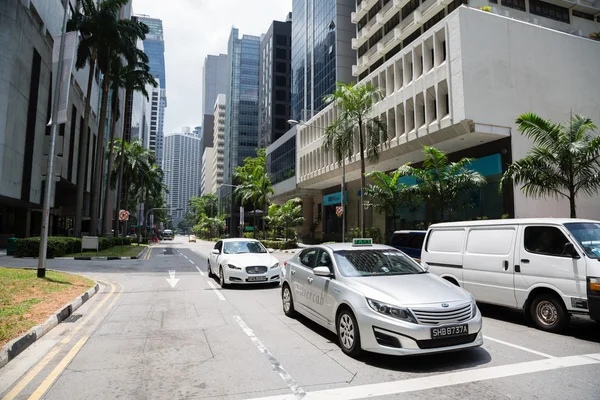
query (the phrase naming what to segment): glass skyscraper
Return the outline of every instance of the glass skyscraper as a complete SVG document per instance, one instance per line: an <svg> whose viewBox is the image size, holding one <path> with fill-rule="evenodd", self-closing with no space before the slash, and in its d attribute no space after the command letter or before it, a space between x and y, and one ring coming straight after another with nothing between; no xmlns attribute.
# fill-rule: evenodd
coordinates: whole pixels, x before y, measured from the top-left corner
<svg viewBox="0 0 600 400"><path fill-rule="evenodd" d="M350 15L355 7L355 0L293 0L292 11L292 118L301 121L306 121L325 106L323 97L334 92L337 82L349 83L354 80L352 76L352 66L356 60L355 51L351 49L351 41L355 34L354 28L350 22Z"/></svg>

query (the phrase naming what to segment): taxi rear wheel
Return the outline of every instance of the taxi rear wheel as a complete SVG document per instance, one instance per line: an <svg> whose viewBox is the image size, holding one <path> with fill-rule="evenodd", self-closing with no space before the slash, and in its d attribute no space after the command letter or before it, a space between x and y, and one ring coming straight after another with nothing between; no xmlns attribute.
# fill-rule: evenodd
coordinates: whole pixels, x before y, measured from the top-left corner
<svg viewBox="0 0 600 400"><path fill-rule="evenodd" d="M296 314L294 307L293 299L290 287L287 283L285 283L282 290L282 301L283 309L284 313L287 317L294 318Z"/></svg>
<svg viewBox="0 0 600 400"><path fill-rule="evenodd" d="M344 353L352 357L356 357L360 355L361 351L360 334L358 324L354 315L349 309L344 309L339 312L337 319L337 331L339 343Z"/></svg>

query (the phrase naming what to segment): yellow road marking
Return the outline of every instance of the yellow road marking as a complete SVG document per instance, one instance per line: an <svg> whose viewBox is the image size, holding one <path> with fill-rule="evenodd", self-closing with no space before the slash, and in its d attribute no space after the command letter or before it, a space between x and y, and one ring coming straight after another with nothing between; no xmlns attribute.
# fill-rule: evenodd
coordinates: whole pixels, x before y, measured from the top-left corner
<svg viewBox="0 0 600 400"><path fill-rule="evenodd" d="M111 287L111 291L109 293L92 311L92 312L83 319L80 324L75 327L71 333L62 340L37 364L14 386L12 390L8 392L1 400L13 400L46 366L56 355L60 350L62 345L67 344L73 337L97 312L108 300L115 292L116 288L112 283L108 282Z"/></svg>
<svg viewBox="0 0 600 400"><path fill-rule="evenodd" d="M79 340L68 353L60 362L55 368L44 380L40 385L29 398L29 400L35 400L40 399L69 364L77 354L83 346L90 336L86 335Z"/></svg>
<svg viewBox="0 0 600 400"><path fill-rule="evenodd" d="M152 250L153 252L153 247L149 247L144 259L147 260L149 260L151 256Z"/></svg>

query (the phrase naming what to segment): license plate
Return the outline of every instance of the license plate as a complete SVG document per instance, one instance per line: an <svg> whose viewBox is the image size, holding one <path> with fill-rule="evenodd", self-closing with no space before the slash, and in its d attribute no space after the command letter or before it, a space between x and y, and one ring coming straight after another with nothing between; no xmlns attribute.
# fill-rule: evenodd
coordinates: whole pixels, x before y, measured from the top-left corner
<svg viewBox="0 0 600 400"><path fill-rule="evenodd" d="M263 276L255 276L253 277L248 277L247 281L250 282L255 282L266 281L267 279L267 277Z"/></svg>
<svg viewBox="0 0 600 400"><path fill-rule="evenodd" d="M468 325L464 324L464 325L449 326L436 328L431 328L431 338L433 339L446 337L450 337L468 335Z"/></svg>

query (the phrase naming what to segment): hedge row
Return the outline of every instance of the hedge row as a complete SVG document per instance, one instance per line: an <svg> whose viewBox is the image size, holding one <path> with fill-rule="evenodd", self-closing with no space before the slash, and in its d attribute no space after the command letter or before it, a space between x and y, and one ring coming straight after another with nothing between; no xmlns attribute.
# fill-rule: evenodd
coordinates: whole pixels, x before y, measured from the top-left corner
<svg viewBox="0 0 600 400"><path fill-rule="evenodd" d="M297 248L297 242L292 240L288 241L281 241L265 240L261 240L261 242L265 247L270 248L281 250L283 250Z"/></svg>
<svg viewBox="0 0 600 400"><path fill-rule="evenodd" d="M47 257L50 258L62 257L68 254L80 253L81 249L81 239L69 237L49 237L47 247ZM33 237L31 238L18 239L15 244L15 257L39 257L40 237ZM131 245L133 239L129 238L101 237L99 241L99 250L103 250L120 245Z"/></svg>

